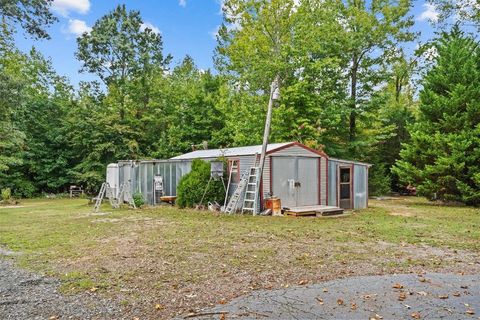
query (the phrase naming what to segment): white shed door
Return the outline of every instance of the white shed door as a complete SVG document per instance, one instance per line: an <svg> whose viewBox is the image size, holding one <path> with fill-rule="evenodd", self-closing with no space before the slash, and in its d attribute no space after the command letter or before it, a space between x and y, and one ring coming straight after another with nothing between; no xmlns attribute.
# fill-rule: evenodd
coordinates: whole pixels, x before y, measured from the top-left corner
<svg viewBox="0 0 480 320"><path fill-rule="evenodd" d="M274 156L272 159L272 194L281 199L282 207L294 207L299 206L314 205L318 204L318 158L298 157L286 157Z"/></svg>

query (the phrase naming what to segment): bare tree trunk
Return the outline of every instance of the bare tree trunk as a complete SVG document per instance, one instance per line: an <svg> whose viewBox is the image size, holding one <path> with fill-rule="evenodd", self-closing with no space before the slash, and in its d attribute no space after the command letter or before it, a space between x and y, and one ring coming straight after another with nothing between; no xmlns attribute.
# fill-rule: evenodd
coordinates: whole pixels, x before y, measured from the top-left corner
<svg viewBox="0 0 480 320"><path fill-rule="evenodd" d="M356 135L356 113L357 83L358 63L356 55L354 55L352 63L351 76L351 93L350 98L351 108L349 120L349 140L354 142Z"/></svg>
<svg viewBox="0 0 480 320"><path fill-rule="evenodd" d="M270 92L270 96L268 106L266 119L265 124L263 140L261 155L259 166L259 178L256 182L255 204L257 205L260 198L260 180L262 179L267 149L269 138L273 106L273 100L274 93L279 87L279 75L277 75L273 81L271 85ZM258 206L254 210L254 215L259 213L257 210Z"/></svg>

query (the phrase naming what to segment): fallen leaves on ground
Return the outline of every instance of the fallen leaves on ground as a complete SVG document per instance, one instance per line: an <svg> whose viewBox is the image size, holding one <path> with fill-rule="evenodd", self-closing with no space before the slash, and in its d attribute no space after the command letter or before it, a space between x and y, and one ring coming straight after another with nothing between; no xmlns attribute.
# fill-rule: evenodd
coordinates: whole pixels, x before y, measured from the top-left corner
<svg viewBox="0 0 480 320"><path fill-rule="evenodd" d="M474 315L475 313L473 309L470 308L466 310L466 313L470 315Z"/></svg>

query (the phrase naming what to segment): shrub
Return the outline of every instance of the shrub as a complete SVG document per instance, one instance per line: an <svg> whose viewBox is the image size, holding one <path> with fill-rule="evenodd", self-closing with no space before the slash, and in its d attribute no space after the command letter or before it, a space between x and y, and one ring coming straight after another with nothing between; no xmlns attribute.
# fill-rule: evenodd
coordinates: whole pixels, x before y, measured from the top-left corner
<svg viewBox="0 0 480 320"><path fill-rule="evenodd" d="M145 204L145 201L143 195L140 193L137 193L133 194L133 199L134 203L137 208L140 207Z"/></svg>
<svg viewBox="0 0 480 320"><path fill-rule="evenodd" d="M193 207L198 204L201 204L200 202L204 193L205 195L202 204L207 204L205 203L216 201L219 203L223 202L225 195L225 190L221 181L216 181L212 180L209 185L207 190L206 190L210 177L210 163L197 159L192 162L192 167L191 172L182 177L177 188L177 198L176 203L180 208L189 207Z"/></svg>
<svg viewBox="0 0 480 320"><path fill-rule="evenodd" d="M1 190L1 197L3 202L9 202L11 199L11 190L10 188L6 188Z"/></svg>
<svg viewBox="0 0 480 320"><path fill-rule="evenodd" d="M12 205L17 204L17 201L12 197L12 193L10 188L5 188L1 190L1 199L0 204L8 205Z"/></svg>

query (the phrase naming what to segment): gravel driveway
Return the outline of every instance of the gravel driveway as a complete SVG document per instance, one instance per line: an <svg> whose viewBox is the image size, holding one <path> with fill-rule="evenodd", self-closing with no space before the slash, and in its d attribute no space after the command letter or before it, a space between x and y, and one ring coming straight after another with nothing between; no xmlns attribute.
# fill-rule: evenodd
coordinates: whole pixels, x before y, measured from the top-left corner
<svg viewBox="0 0 480 320"><path fill-rule="evenodd" d="M21 319L23 320L32 319L105 319L111 318L120 319L121 318L115 315L116 306L110 302L89 294L73 295L63 295L58 292L60 281L50 278L31 273L14 266L13 262L2 257L2 252L0 252L0 319L4 320L11 319Z"/></svg>
<svg viewBox="0 0 480 320"><path fill-rule="evenodd" d="M187 315L183 318L192 319L335 319L386 319L480 319L480 275L463 275L428 273L421 276L415 274L380 276L355 277L331 281L315 285L266 291L258 291L246 296L238 298L227 304Z"/></svg>
<svg viewBox="0 0 480 320"><path fill-rule="evenodd" d="M470 275L427 273L422 275L413 274L355 277L331 281L309 286L301 286L276 290L262 290L236 299L226 304L187 315L180 318L197 319L362 319L480 319L480 275ZM32 273L16 267L12 261L4 257L8 252L0 250L0 319L121 319L125 318L117 304L105 299L101 299L95 294L84 293L76 295L64 295L57 292L61 281Z"/></svg>

